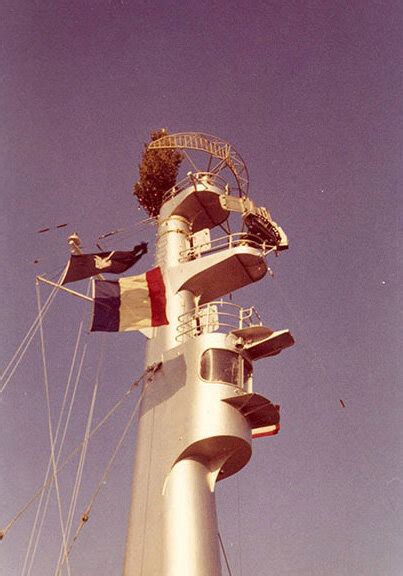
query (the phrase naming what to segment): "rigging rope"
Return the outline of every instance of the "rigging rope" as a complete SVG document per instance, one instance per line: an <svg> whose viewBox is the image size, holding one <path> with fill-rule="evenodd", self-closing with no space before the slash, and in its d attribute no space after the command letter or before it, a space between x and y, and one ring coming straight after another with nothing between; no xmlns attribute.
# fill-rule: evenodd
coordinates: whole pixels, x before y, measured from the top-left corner
<svg viewBox="0 0 403 576"><path fill-rule="evenodd" d="M55 435L55 445L58 439L62 422L66 403L75 365L84 324L84 315L83 315L77 335L74 351L61 408ZM58 466L67 432L79 382L86 353L87 344L85 344L79 364L68 411L60 443L59 442L58 452L56 460L56 467ZM32 553L33 559L36 554L50 499L53 483L49 487L42 513L42 518L36 535L36 539ZM45 485L48 480L51 469L51 461L49 461L45 477ZM87 286L87 296L91 288L90 281ZM38 514L41 507L42 495L38 507Z"/></svg>
<svg viewBox="0 0 403 576"><path fill-rule="evenodd" d="M53 474L47 481L38 488L35 491L31 497L18 511L15 515L8 523L4 529L0 530L0 534L3 539L15 524L41 495L52 485L54 479ZM121 407L124 402L141 382L145 376L149 373L150 368L147 368L138 379L133 382L129 388L90 432L89 436L89 440L105 425L117 410ZM56 472L59 474L74 457L79 452L82 447L82 442L71 451L57 468Z"/></svg>
<svg viewBox="0 0 403 576"><path fill-rule="evenodd" d="M99 385L99 381L100 373L103 362L105 351L105 334L102 340L102 346L97 368L93 393L88 417L79 464L77 470L76 479L71 498L67 520L67 534L66 539L69 539L73 519L78 499L79 492L81 484L83 472L87 451L89 440L89 436L91 428L96 398ZM59 573L58 567L59 567L62 558L66 558L66 562L68 567L68 551L67 547L63 545L59 553L59 557L56 568L55 574Z"/></svg>
<svg viewBox="0 0 403 576"><path fill-rule="evenodd" d="M118 234L120 240L124 240L130 238L133 234L137 228L145 227L150 224L155 225L157 222L157 217L153 216L142 220L139 222L127 228L123 228L106 233L98 237L97 247L98 246L103 249L100 242L108 244L111 240L112 237Z"/></svg>
<svg viewBox="0 0 403 576"><path fill-rule="evenodd" d="M73 518L76 508L78 499L79 491L80 490L88 444L89 427L92 420L98 386L96 386L93 394L87 426L85 433L83 449L80 458L79 464L77 470L76 479L70 503L67 520L67 539L69 538L71 530ZM59 574L59 565L61 569L61 562L65 560L68 567L69 564L69 558L68 556L69 548L63 544L59 553L59 557L54 574Z"/></svg>
<svg viewBox="0 0 403 576"><path fill-rule="evenodd" d="M44 505L42 510L42 504L45 493L45 488L42 492L36 513L32 529L30 541L28 547L27 555L31 553L30 567L32 567L39 543L50 499L52 488L52 484L48 485L48 482L52 467L51 457L48 463L45 478L44 485L49 487ZM55 434L55 445L57 443L63 418L69 390L75 366L84 323L84 316L78 330L73 356L69 372L66 386ZM67 416L58 449L58 453L56 459L56 468L58 465L63 447L72 410L85 356L86 350L86 345L85 345L79 365L71 398ZM42 514L38 529L36 530L40 514ZM90 282L87 288L87 295L90 289ZM33 534L35 534L35 542L33 543Z"/></svg>
<svg viewBox="0 0 403 576"><path fill-rule="evenodd" d="M39 310L38 314L18 347L16 351L3 372L0 377L0 382L5 380L3 385L0 389L0 396L3 392L8 384L23 358L31 342L39 328L40 323L44 318L50 307L57 293L57 288L55 287L51 292L43 307ZM59 279L59 283L64 274L64 270ZM14 362L15 360L16 363L12 369L11 368ZM7 372L11 371L6 378Z"/></svg>
<svg viewBox="0 0 403 576"><path fill-rule="evenodd" d="M58 570L55 572L55 576L59 576L64 563L76 542L81 531L90 518L90 514L97 498L110 473L113 464L126 438L142 400L154 374L158 371L161 366L161 362L144 371L146 372L141 377L142 379L146 373L151 374L147 380L130 416L128 421L119 439L110 459L107 464L99 482L84 512L81 517L77 530L68 548L67 555L63 557Z"/></svg>
<svg viewBox="0 0 403 576"><path fill-rule="evenodd" d="M242 549L241 526L241 509L240 486L240 480L238 474L236 477L237 499L237 516L238 546L239 568L239 576L242 576Z"/></svg>
<svg viewBox="0 0 403 576"><path fill-rule="evenodd" d="M48 466L45 478L43 493L43 495L48 487L49 489L46 496L46 499L42 513L42 518L37 533L36 539L32 553L34 557L36 554L38 545L45 519L45 517L49 503L53 484L53 477L49 480L51 472L51 461L49 460ZM86 351L86 347L85 345L80 362L70 403L69 411L67 416L58 450L56 461L57 465L60 459L69 421L70 419L72 409L75 399L77 389L80 378ZM58 424L55 436L55 442L58 435L62 417L61 413ZM38 512L41 507L42 497L38 506ZM57 470L59 473L59 469L57 466ZM83 321L81 325L83 325Z"/></svg>
<svg viewBox="0 0 403 576"><path fill-rule="evenodd" d="M229 576L232 576L232 573L229 564L227 556L223 543L220 533L218 531L218 537L220 545L225 561Z"/></svg>
<svg viewBox="0 0 403 576"><path fill-rule="evenodd" d="M41 353L43 369L45 394L46 399L47 415L50 449L51 464L54 476L60 524L64 546L67 547L66 535L63 517L62 505L59 485L56 470L55 443L52 424L50 401L47 363L46 359L44 333L43 330L42 317L40 313L41 308L40 293L40 288L38 283L36 283L36 289L38 309L40 338L41 344ZM27 576L30 574L34 558L33 556L28 564L30 546L29 545L25 558L22 572L23 576L28 563ZM70 567L68 563L67 568L69 576L70 576ZM31 543L34 533L32 530L31 534L30 543Z"/></svg>

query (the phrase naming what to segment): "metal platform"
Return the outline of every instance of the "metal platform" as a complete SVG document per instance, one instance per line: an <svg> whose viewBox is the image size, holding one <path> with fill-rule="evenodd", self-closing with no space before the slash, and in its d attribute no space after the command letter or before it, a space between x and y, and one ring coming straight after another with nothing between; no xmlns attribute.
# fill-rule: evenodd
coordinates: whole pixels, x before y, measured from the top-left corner
<svg viewBox="0 0 403 576"><path fill-rule="evenodd" d="M234 335L242 339L242 350L247 353L248 357L252 361L279 354L284 349L292 346L295 342L293 337L288 329L276 331L272 331L268 328L266 334L262 331L257 330L253 327L249 328L245 328L233 331Z"/></svg>
<svg viewBox="0 0 403 576"><path fill-rule="evenodd" d="M184 262L205 256L219 251L233 248L246 246L259 251L262 257L267 255L275 250L272 245L263 241L257 236L252 235L248 233L241 232L229 234L212 239L208 238L205 242L194 245L180 253L180 260ZM192 244L192 238L198 235L192 235L189 240Z"/></svg>
<svg viewBox="0 0 403 576"><path fill-rule="evenodd" d="M203 304L221 297L242 287L257 281L264 277L267 272L268 268L264 258L268 252L263 243L256 242L254 238L244 234L237 234L223 237L211 242L209 249L203 249L203 245L196 248L190 248L181 252L180 257L184 263L172 269L169 273L170 282L173 289L177 292L181 290L188 290L199 298L199 303Z"/></svg>
<svg viewBox="0 0 403 576"><path fill-rule="evenodd" d="M220 300L211 302L202 306L197 307L179 316L178 321L178 333L176 340L182 342L190 338L195 338L201 335L216 332L227 333L232 333L236 330L248 329L261 330L266 334L268 329L262 326L262 322L259 315L254 307L245 308L233 303Z"/></svg>
<svg viewBox="0 0 403 576"><path fill-rule="evenodd" d="M291 346L296 342L288 329L275 331L268 327L263 325L259 315L254 307L244 308L231 302L215 301L193 309L179 317L177 341L183 342L190 338L195 338L201 335L217 332L231 334L234 338L235 344L238 349L245 353L249 360L254 361L279 354L283 350Z"/></svg>
<svg viewBox="0 0 403 576"><path fill-rule="evenodd" d="M280 427L280 405L274 405L266 398L259 394L251 393L242 396L238 396L227 398L223 400L236 408L247 420L252 430L252 436L253 438L278 434Z"/></svg>
<svg viewBox="0 0 403 576"><path fill-rule="evenodd" d="M220 196L229 194L229 190L225 180L216 174L203 172L194 173L189 173L184 179L179 182L164 195L163 204L160 214L160 219L164 220L174 216L179 216L186 219L190 224L193 233L201 230L205 228L211 229L227 220L229 213L220 201Z"/></svg>

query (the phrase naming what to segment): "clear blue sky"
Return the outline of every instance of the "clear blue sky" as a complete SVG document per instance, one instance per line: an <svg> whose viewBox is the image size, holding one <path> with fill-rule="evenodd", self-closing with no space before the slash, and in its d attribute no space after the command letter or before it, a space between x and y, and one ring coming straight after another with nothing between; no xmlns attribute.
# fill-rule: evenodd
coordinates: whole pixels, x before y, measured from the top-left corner
<svg viewBox="0 0 403 576"><path fill-rule="evenodd" d="M278 357L256 364L254 387L282 407L282 431L276 438L256 440L250 465L217 488L220 529L234 576L400 576L403 572L402 402L399 319L400 285L398 257L401 238L398 189L401 184L402 3L397 1L255 1L153 2L121 0L3 0L0 10L1 54L0 212L2 265L0 318L1 324L0 369L4 368L36 316L35 274L55 274L68 259L67 234L78 230L88 251L100 234L118 228L128 229L144 218L131 194L143 145L151 130L166 126L171 132L198 131L214 134L232 143L248 164L251 196L257 204L267 206L289 236L291 250L271 262L275 275L234 295L234 302L255 304L267 325L291 329L298 344ZM50 449L38 337L0 400L0 528L4 526L43 478ZM131 435L70 557L73 575L121 575L135 433ZM50 394L54 416L61 402L74 341L74 329L83 314L88 327L89 306L60 294L45 326L49 365ZM139 334L107 335L95 415L97 421L143 371L144 338ZM79 513L93 491L131 409L129 405L90 446ZM20 575L33 519L31 510L0 543L0 572L6 576ZM96 356L102 335L87 336L89 365L85 370L68 445L73 446L82 436L94 379ZM52 503L31 575L53 575L55 549L60 537L56 508ZM144 239L154 242L154 228L138 229L107 245L122 250ZM69 491L73 467L61 477L63 494ZM38 235L37 229L69 222L69 227ZM139 265L142 271L153 264L153 250Z"/></svg>

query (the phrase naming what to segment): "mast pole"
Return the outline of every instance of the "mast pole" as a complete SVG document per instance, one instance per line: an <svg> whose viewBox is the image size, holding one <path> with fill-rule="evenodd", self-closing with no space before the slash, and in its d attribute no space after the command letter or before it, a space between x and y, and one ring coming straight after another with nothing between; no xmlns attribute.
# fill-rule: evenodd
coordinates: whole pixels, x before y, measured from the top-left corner
<svg viewBox="0 0 403 576"><path fill-rule="evenodd" d="M283 333L276 333L262 326L250 326L251 308L244 314L243 309L229 302L230 312L220 324L218 308L221 304L210 302L263 277L268 270L264 260L266 249L264 241L259 246L250 242L230 243L205 255L194 251L195 232L209 235L209 230L222 223L229 214L222 201L228 193L228 186L217 174L202 172L188 175L188 179L177 190L172 189L159 213L155 265L160 267L165 281L168 325L155 328L147 344L146 367L161 362L161 367L149 380L142 399L137 430L135 458L124 570L124 576L222 576L215 496L215 483L239 471L250 459L253 428L276 430L278 423L278 406L274 406L261 395L252 393L252 359L278 353L282 347L291 345ZM181 142L184 135L176 135L181 138L176 142L171 135L151 144L156 147L167 142L169 147ZM260 347L256 350L252 344L257 337Z"/></svg>
<svg viewBox="0 0 403 576"><path fill-rule="evenodd" d="M178 318L194 308L194 297L188 290L176 294L167 285L167 315L170 325L155 329L155 335L148 343L146 365L163 360L162 368L149 384L142 402L138 430L135 467L132 491L132 502L129 520L124 576L149 576L156 574L163 576L221 576L217 521L215 508L214 483L215 472L190 452L188 457L180 457L189 446L188 436L197 433L198 419L193 420L193 416L199 412L197 388L188 385L186 360L178 342ZM185 218L172 216L159 223L156 256L156 264L160 266L166 279L169 271L179 264L181 252L187 248L187 239L190 234L190 224Z"/></svg>

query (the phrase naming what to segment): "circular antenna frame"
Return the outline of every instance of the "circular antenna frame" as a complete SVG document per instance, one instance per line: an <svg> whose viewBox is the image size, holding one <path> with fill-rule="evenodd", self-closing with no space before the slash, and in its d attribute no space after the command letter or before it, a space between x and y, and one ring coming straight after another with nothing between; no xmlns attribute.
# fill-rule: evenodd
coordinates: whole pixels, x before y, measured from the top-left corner
<svg viewBox="0 0 403 576"><path fill-rule="evenodd" d="M245 163L241 157L230 144L214 136L196 132L186 132L182 133L170 134L153 141L148 145L147 150L170 149L176 149L185 151L185 156L197 171L199 171L191 158L186 152L186 150L191 150L204 152L209 155L207 170L200 170L218 174L226 168L231 171L236 181L240 197L247 197L248 193L249 181L247 168Z"/></svg>

